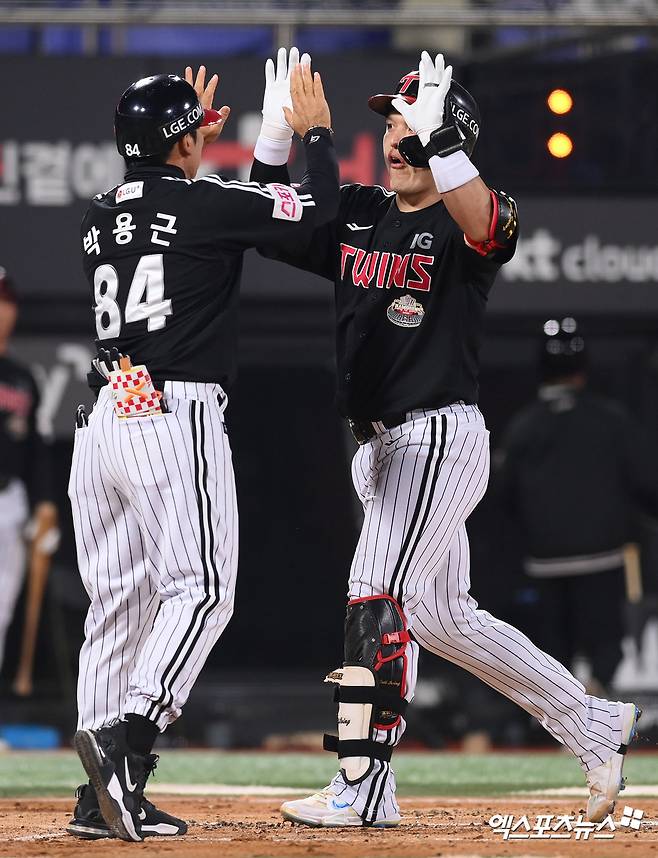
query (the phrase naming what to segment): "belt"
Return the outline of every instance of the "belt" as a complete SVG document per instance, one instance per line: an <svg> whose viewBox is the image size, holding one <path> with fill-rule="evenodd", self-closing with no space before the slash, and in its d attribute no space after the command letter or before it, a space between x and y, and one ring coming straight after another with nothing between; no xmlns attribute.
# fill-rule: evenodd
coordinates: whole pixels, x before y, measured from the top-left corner
<svg viewBox="0 0 658 858"><path fill-rule="evenodd" d="M408 412L401 412L387 415L379 420L372 421L348 418L349 427L356 441L360 444L364 444L371 440L375 435L380 434L387 429L391 429L408 421Z"/></svg>

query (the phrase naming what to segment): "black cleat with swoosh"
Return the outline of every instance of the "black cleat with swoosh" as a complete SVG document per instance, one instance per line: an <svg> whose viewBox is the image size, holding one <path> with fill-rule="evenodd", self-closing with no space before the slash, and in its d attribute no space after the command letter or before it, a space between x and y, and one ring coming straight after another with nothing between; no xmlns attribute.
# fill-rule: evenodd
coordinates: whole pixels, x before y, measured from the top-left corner
<svg viewBox="0 0 658 858"><path fill-rule="evenodd" d="M148 758L131 752L127 744L126 733L127 726L125 722L120 722L97 730L80 730L74 735L73 745L95 790L103 818L113 833L122 840L140 842L145 837L141 827L141 817L144 786L152 768L148 764Z"/></svg>
<svg viewBox="0 0 658 858"><path fill-rule="evenodd" d="M76 792L77 800L73 816L66 828L67 833L78 838L91 840L115 837L114 833L106 823L101 812L94 787L88 783L79 786ZM144 838L154 836L181 836L186 834L188 829L186 822L158 808L144 797L141 804L140 817L141 833ZM155 762L154 755L150 755L147 759L150 764Z"/></svg>

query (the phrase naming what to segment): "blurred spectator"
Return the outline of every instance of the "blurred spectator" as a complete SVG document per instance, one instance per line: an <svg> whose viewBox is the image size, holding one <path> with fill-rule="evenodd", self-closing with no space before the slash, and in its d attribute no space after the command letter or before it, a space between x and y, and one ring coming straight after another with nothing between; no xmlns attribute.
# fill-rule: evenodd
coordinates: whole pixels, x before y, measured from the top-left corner
<svg viewBox="0 0 658 858"><path fill-rule="evenodd" d="M651 447L641 428L619 404L587 391L587 355L585 343L572 317L562 321L550 320L545 324L539 362L540 383L537 400L512 418L497 459L497 485L505 506L519 529L524 551L524 572L534 580L539 596L539 626L533 630L537 644L561 662L570 665L576 652L587 657L592 671L591 692L603 695L620 661L624 600L624 546L630 539L634 513L639 508L654 516L658 508L658 478Z"/></svg>
<svg viewBox="0 0 658 858"><path fill-rule="evenodd" d="M17 300L15 290L4 268L0 267L0 670L3 662L5 640L25 573L26 561L25 528L32 508L34 515L35 532L52 529L56 521L56 509L53 503L48 451L37 430L36 417L39 400L37 387L30 371L8 355L8 346L17 318Z"/></svg>

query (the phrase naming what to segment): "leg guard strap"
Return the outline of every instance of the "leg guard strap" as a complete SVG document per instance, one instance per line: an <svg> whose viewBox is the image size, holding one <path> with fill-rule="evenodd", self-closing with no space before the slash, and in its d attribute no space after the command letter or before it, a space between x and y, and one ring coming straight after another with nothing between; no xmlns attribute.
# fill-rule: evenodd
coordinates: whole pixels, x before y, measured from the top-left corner
<svg viewBox="0 0 658 858"><path fill-rule="evenodd" d="M323 747L338 751L346 778L353 783L366 776L371 769L373 759L389 761L392 745L374 741L373 730L392 731L399 725L406 706L407 682L407 659L406 650L410 642L410 636L402 608L391 596L383 595L354 599L348 603L345 623L344 667L329 674L326 681L336 682L339 687L335 698L339 702L338 721L338 739L328 740Z"/></svg>
<svg viewBox="0 0 658 858"><path fill-rule="evenodd" d="M367 757L389 762L391 758L393 750L393 746L387 746L368 739L340 740L336 735L325 734L323 738L323 750L337 753L339 758L352 757Z"/></svg>
<svg viewBox="0 0 658 858"><path fill-rule="evenodd" d="M411 639L403 611L395 599L387 595L353 599L348 604L345 625L345 666L354 665L368 668L374 675L375 683L340 683L356 685L373 685L402 700L406 697L407 647ZM391 729L399 723L400 713L398 706L379 705L373 699L372 725L383 730Z"/></svg>
<svg viewBox="0 0 658 858"><path fill-rule="evenodd" d="M338 703L371 703L382 709L390 711L400 715L404 715L408 706L408 701L397 694L378 687L354 686L337 686L334 691L334 701Z"/></svg>

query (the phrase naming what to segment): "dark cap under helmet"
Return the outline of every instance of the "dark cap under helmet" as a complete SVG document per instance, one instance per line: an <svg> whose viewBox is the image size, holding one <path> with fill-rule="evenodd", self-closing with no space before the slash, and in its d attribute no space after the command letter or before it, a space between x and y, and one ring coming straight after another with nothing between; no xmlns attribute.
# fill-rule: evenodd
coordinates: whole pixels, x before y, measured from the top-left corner
<svg viewBox="0 0 658 858"><path fill-rule="evenodd" d="M454 121L463 137L463 149L470 158L478 138L481 120L478 106L474 98L463 86L453 79L446 100ZM393 94L379 94L371 96L368 100L369 108L386 117L393 109L392 104L393 98L400 97L412 105L418 97L419 77L419 70L412 70L401 78ZM413 138L406 138L405 157L414 166L428 166L427 157L417 136L413 134Z"/></svg>
<svg viewBox="0 0 658 858"><path fill-rule="evenodd" d="M115 135L118 152L128 161L143 159L168 153L175 142L204 124L204 111L192 86L179 76L162 74L143 78L132 84L122 95L115 112Z"/></svg>
<svg viewBox="0 0 658 858"><path fill-rule="evenodd" d="M576 374L585 370L587 363L587 354L585 341L574 317L566 317L560 321L556 319L549 319L544 323L543 332L539 353L539 375L542 382L547 383Z"/></svg>

